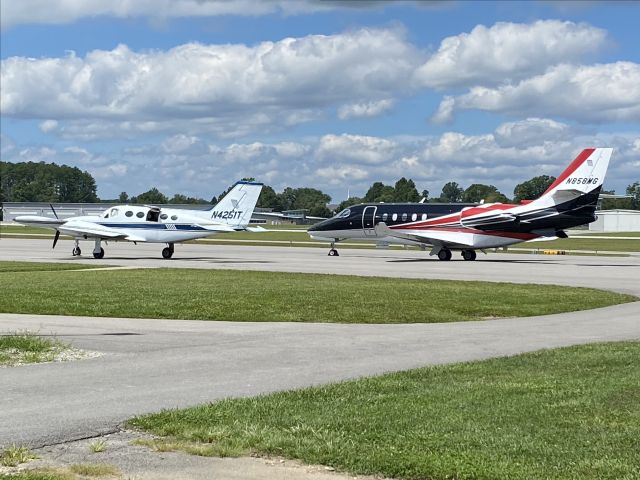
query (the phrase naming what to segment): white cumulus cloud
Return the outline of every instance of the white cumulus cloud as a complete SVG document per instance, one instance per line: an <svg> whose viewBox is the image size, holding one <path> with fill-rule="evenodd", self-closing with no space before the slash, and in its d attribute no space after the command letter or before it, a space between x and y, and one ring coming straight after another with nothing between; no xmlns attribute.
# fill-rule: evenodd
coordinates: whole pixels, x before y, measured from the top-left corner
<svg viewBox="0 0 640 480"><path fill-rule="evenodd" d="M478 24L471 32L445 38L441 43L437 52L426 61L415 73L415 79L420 85L439 89L463 86L500 84L506 80L521 79L544 71L551 65L575 61L590 53L598 51L605 43L607 36L606 31L587 24L579 24L554 20L542 20L527 24L500 22L488 27Z"/></svg>
<svg viewBox="0 0 640 480"><path fill-rule="evenodd" d="M456 111L473 109L518 115L541 116L555 116L574 120L582 123L615 122L640 122L640 64L620 61L615 63L584 66L564 64L553 67L543 74L523 80L513 85L503 85L495 88L479 87L471 88L468 93L456 97L446 96L442 101L432 120L439 123L451 121Z"/></svg>
<svg viewBox="0 0 640 480"><path fill-rule="evenodd" d="M374 117L386 112L392 108L394 104L393 99L384 99L380 100L363 103L355 103L341 106L338 111L338 117L344 120L352 118L370 117Z"/></svg>
<svg viewBox="0 0 640 480"><path fill-rule="evenodd" d="M3 115L11 117L72 120L76 134L81 135L86 125L95 131L101 128L95 124L126 122L135 129L141 125L160 130L177 121L196 120L221 136L247 133L262 125L291 125L316 118L326 109L345 104L354 98L363 99L363 103L372 102L370 110L387 108L385 101L402 85L407 85L409 76L419 62L418 52L398 29L362 29L334 35L312 35L249 46L241 44L219 45L185 44L166 51L135 52L123 44L110 51L98 50L90 52L83 58L73 54L60 58L41 58L11 57L2 61L0 103Z"/></svg>

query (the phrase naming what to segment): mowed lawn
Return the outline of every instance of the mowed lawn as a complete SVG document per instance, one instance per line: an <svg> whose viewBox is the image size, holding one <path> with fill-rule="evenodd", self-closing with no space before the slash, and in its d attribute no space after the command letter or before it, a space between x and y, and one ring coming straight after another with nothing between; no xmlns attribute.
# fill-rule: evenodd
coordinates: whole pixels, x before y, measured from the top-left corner
<svg viewBox="0 0 640 480"><path fill-rule="evenodd" d="M132 270L64 271L62 264L59 271L20 271L22 265L14 262L10 266L0 270L0 312L153 318L247 321L289 321L312 322L380 323L444 322L478 320L489 318L539 315L600 307L637 300L632 296L598 290L544 285L382 278L333 275L224 270L180 269L165 268ZM50 264L47 269L55 268L57 264Z"/></svg>
<svg viewBox="0 0 640 480"><path fill-rule="evenodd" d="M300 459L306 463L327 465L356 474L376 474L403 479L522 479L640 479L640 342L591 345L543 351L506 358L420 369L336 384L245 399L232 399L182 410L172 410L133 419L131 424L167 438L166 443L203 455L277 455ZM155 448L163 449L161 439Z"/></svg>

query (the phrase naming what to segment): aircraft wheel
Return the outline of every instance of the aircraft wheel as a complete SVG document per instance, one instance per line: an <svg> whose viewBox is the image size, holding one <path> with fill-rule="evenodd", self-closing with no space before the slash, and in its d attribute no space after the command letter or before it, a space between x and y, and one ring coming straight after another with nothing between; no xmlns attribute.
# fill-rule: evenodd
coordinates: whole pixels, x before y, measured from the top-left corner
<svg viewBox="0 0 640 480"><path fill-rule="evenodd" d="M474 261L476 258L476 254L475 250L462 250L462 256L464 260L469 261Z"/></svg>
<svg viewBox="0 0 640 480"><path fill-rule="evenodd" d="M339 256L339 254L337 250L335 249L330 249L329 253L327 254L330 256Z"/></svg>
<svg viewBox="0 0 640 480"><path fill-rule="evenodd" d="M452 254L450 250L446 249L443 249L438 252L438 256L439 260L443 261L447 261L451 260Z"/></svg>
<svg viewBox="0 0 640 480"><path fill-rule="evenodd" d="M104 257L104 253L105 253L103 248L100 248L100 250L96 252L95 250L93 253L93 255L95 259L101 259Z"/></svg>
<svg viewBox="0 0 640 480"><path fill-rule="evenodd" d="M169 259L171 258L173 254L173 250L168 247L165 247L162 251L162 255L164 259Z"/></svg>
<svg viewBox="0 0 640 480"><path fill-rule="evenodd" d="M72 251L72 255L75 256L80 256L81 254L81 249L78 247L74 247L74 249Z"/></svg>

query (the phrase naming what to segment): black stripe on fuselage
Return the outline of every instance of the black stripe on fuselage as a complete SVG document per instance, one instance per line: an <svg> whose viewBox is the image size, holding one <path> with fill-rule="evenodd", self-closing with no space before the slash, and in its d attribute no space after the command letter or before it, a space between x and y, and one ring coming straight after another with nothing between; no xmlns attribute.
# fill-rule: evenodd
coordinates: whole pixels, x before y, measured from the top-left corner
<svg viewBox="0 0 640 480"><path fill-rule="evenodd" d="M368 221L366 228L370 228L383 221L389 226L399 225L424 220L423 215L428 219L432 219L459 212L465 208L477 206L480 204L458 203L447 204L443 203L389 203L381 204L360 204L349 207L349 215L340 219L340 213L335 217L320 222L311 227L308 231L313 232L349 230L363 229L363 222ZM582 225L594 221L597 201L601 188L601 185L592 191L569 201L546 208L539 209L521 214L515 219L496 219L492 222L480 222L472 227L483 230L504 231L526 233L536 230L547 229L562 229ZM459 223L454 218L451 223ZM363 215L366 209L367 215Z"/></svg>

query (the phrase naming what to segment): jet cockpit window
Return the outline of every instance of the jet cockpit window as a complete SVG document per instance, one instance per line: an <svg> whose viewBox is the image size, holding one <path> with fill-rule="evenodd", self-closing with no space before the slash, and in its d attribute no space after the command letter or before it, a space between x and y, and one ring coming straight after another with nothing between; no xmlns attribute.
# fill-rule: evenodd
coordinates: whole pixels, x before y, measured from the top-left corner
<svg viewBox="0 0 640 480"><path fill-rule="evenodd" d="M351 212L351 210L347 208L348 209L345 209L338 214L337 213L336 218L346 218L350 216Z"/></svg>
<svg viewBox="0 0 640 480"><path fill-rule="evenodd" d="M133 215L133 212L131 211L126 211L125 214L125 216L130 217L134 216Z"/></svg>
<svg viewBox="0 0 640 480"><path fill-rule="evenodd" d="M112 208L110 211L110 216L113 217L117 216L118 214L118 209L116 208Z"/></svg>

